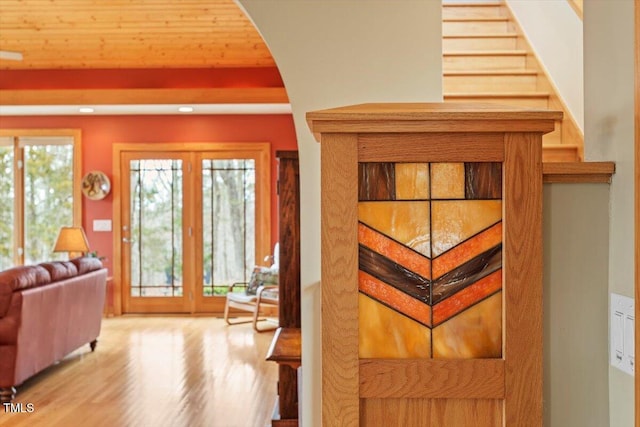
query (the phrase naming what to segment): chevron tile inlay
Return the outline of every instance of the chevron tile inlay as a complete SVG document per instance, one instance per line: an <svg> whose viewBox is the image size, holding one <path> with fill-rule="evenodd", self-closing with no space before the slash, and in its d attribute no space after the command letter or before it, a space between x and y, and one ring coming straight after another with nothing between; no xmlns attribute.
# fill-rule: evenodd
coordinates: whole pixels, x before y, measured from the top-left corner
<svg viewBox="0 0 640 427"><path fill-rule="evenodd" d="M408 357L459 358L501 357L502 315L502 164L496 163L388 163L360 163L359 168L359 198L358 215L360 318L360 356L389 358Z"/></svg>

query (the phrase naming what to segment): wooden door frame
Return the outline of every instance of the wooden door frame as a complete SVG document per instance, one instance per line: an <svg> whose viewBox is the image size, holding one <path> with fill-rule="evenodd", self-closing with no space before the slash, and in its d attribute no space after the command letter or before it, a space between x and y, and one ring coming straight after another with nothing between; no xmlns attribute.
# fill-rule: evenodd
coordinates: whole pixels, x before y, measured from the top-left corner
<svg viewBox="0 0 640 427"><path fill-rule="evenodd" d="M123 314L123 291L122 276L123 256L120 243L122 239L122 222L121 215L122 205L121 184L122 180L120 168L121 154L128 151L143 152L156 152L160 151L169 152L228 152L257 151L258 149L266 153L262 156L261 161L265 166L269 177L271 176L270 143L266 142L236 143L212 142L210 143L114 143L112 151L113 191L113 246L113 314L118 316ZM256 248L256 260L261 259L271 254L271 179L265 179L256 181L256 212L265 212L266 214L256 218L256 233L262 233L264 243ZM191 313L195 309L195 298L191 306ZM264 197L258 197L258 193L264 195Z"/></svg>
<svg viewBox="0 0 640 427"><path fill-rule="evenodd" d="M634 185L635 191L635 318L637 323L640 318L640 264L639 260L640 256L640 150L640 0L635 0L634 3L634 47L635 57L634 62L635 66L634 75L634 94L635 98L634 117L635 166L635 181ZM640 374L635 374L635 423L636 427L640 427ZM640 329L636 324L635 331L635 354L638 355L640 350Z"/></svg>

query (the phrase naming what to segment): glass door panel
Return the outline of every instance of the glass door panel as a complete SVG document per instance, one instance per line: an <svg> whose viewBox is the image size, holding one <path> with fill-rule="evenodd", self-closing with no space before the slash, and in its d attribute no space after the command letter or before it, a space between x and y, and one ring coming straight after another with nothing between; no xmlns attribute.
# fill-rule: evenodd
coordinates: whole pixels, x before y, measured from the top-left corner
<svg viewBox="0 0 640 427"><path fill-rule="evenodd" d="M203 276L202 297L225 296L230 285L236 282L247 282L255 262L255 217L256 213L255 174L255 161L251 159L203 159L201 164L202 168L202 226Z"/></svg>
<svg viewBox="0 0 640 427"><path fill-rule="evenodd" d="M131 235L130 239L132 255L131 262L131 296L148 297L174 297L183 295L182 276L182 160L143 159L132 161L130 171L131 193Z"/></svg>
<svg viewBox="0 0 640 427"><path fill-rule="evenodd" d="M134 312L177 312L190 311L186 299L184 263L184 194L185 184L183 167L186 163L180 154L164 155L160 153L146 153L138 155L131 153L124 156L137 158L129 158L124 161L127 170L125 175L127 194L123 199L125 220L123 222L123 242L125 258L125 311Z"/></svg>

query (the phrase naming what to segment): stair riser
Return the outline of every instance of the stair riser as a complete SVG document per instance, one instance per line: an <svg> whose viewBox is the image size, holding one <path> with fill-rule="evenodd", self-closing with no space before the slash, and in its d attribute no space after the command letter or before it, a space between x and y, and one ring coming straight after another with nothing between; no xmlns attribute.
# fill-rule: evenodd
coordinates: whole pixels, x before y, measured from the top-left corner
<svg viewBox="0 0 640 427"><path fill-rule="evenodd" d="M491 75L481 75L477 76L465 75L460 76L444 76L444 92L492 92L501 93L531 91L535 91L536 87L536 75L501 75L497 76Z"/></svg>
<svg viewBox="0 0 640 427"><path fill-rule="evenodd" d="M443 51L447 52L460 51L471 51L494 50L513 50L517 48L517 41L516 37L502 38L482 37L484 38L443 38Z"/></svg>
<svg viewBox="0 0 640 427"><path fill-rule="evenodd" d="M506 98L484 97L454 97L445 95L443 99L447 102L485 103L501 105L516 106L548 109L548 98Z"/></svg>
<svg viewBox="0 0 640 427"><path fill-rule="evenodd" d="M496 6L448 6L444 5L442 15L444 19L448 19L476 17L506 17L506 12L504 6L494 5Z"/></svg>
<svg viewBox="0 0 640 427"><path fill-rule="evenodd" d="M506 21L453 21L449 22L443 22L443 36L451 35L474 34L490 34L511 32L512 26Z"/></svg>
<svg viewBox="0 0 640 427"><path fill-rule="evenodd" d="M490 70L513 69L524 69L526 65L526 57L522 55L488 56L449 56L445 55L443 58L443 71L450 71L477 70Z"/></svg>
<svg viewBox="0 0 640 427"><path fill-rule="evenodd" d="M561 123L556 123L556 126L554 131L547 134L543 135L543 145L548 144L561 144L562 142L562 132Z"/></svg>
<svg viewBox="0 0 640 427"><path fill-rule="evenodd" d="M542 158L544 163L551 162L573 162L580 161L579 152L578 147L568 146L563 149L557 149L555 146L553 149L549 147L545 147L544 140L543 143L543 153Z"/></svg>

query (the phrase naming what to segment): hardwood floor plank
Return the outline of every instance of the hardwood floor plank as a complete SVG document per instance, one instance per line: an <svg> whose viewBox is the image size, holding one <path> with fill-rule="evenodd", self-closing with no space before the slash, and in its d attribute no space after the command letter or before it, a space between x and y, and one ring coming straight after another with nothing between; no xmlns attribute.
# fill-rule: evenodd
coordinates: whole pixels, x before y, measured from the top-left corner
<svg viewBox="0 0 640 427"><path fill-rule="evenodd" d="M112 427L127 426L181 427L192 426L249 427L270 425L273 406L276 398L277 364L264 360L274 333L255 333L249 324L227 326L222 319L205 317L127 317L105 318L96 351L91 353L88 345L73 353L56 365L35 376L19 387L14 404L22 404L23 413L11 412L0 406L0 426L46 427L79 425ZM27 404L33 404L33 410L29 414Z"/></svg>

